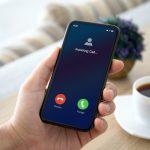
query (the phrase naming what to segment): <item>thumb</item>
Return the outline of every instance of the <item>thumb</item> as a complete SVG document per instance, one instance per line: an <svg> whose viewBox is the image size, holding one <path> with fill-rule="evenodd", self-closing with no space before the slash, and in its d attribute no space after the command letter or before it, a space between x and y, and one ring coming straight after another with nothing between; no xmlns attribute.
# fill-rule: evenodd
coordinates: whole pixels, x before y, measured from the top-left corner
<svg viewBox="0 0 150 150"><path fill-rule="evenodd" d="M22 86L23 90L30 93L30 92L39 91L45 91L46 86L49 80L51 74L53 70L53 68L56 62L60 48L56 48L50 55L43 60L41 62L34 70L26 80Z"/></svg>

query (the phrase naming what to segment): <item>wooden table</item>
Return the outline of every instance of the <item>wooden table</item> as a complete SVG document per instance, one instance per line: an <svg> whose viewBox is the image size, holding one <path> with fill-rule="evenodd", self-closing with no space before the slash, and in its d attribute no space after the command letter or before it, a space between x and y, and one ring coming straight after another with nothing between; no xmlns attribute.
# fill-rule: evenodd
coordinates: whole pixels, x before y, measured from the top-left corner
<svg viewBox="0 0 150 150"><path fill-rule="evenodd" d="M120 128L113 115L110 116L106 117L109 126L107 131L85 146L83 149L90 150L150 150L150 141L148 140L141 139L130 135ZM148 27L146 27L142 29L145 34L144 37L145 35L146 43L145 41L146 48L145 52L143 54L143 61L137 61L133 69L130 73L128 77L128 78L121 80L115 81L111 81L118 86L118 94L120 95L131 94L132 86L133 82L138 78L145 75L150 75L150 27L146 26ZM11 116L15 107L17 94L15 95L10 97L4 100L0 101L0 124L8 120Z"/></svg>

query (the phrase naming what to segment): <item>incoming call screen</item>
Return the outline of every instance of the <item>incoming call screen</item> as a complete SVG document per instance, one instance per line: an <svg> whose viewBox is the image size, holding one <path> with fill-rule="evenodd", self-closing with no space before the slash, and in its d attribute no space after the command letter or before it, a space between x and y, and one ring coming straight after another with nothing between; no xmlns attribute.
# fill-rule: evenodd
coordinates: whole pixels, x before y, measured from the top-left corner
<svg viewBox="0 0 150 150"><path fill-rule="evenodd" d="M50 84L41 110L41 115L43 120L48 122L52 122L73 127L82 129L89 128L92 124L96 108L98 103L100 99L100 95L102 91L111 57L115 42L117 37L118 31L116 27L106 25L85 23L74 21L69 25L60 54L57 61Z"/></svg>

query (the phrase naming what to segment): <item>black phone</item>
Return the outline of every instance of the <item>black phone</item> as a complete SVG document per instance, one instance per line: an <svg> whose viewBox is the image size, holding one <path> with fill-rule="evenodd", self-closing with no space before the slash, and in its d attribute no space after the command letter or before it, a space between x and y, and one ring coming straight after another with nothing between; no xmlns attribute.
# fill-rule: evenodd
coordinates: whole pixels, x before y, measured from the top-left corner
<svg viewBox="0 0 150 150"><path fill-rule="evenodd" d="M65 36L63 44L56 62L50 82L41 108L40 115L42 121L47 123L51 123L57 125L73 128L84 131L88 131L93 127L94 119L97 113L97 108L102 96L102 94L107 78L110 66L111 66L112 58L119 34L119 30L118 27L110 25L94 23L77 21L72 21L68 26Z"/></svg>

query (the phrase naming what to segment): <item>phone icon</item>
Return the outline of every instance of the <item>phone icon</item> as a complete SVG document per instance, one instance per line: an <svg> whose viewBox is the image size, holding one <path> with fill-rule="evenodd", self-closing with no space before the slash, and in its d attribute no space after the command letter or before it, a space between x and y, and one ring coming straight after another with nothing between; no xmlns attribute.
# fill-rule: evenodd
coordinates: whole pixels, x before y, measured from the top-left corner
<svg viewBox="0 0 150 150"><path fill-rule="evenodd" d="M82 110L84 110L88 108L89 104L88 100L86 99L79 99L78 103L77 104L78 108Z"/></svg>
<svg viewBox="0 0 150 150"><path fill-rule="evenodd" d="M84 108L85 107L84 102L85 101L81 101L81 107Z"/></svg>
<svg viewBox="0 0 150 150"><path fill-rule="evenodd" d="M57 96L56 94L55 101L58 105L60 105L64 104L66 100L66 96L63 94L58 94Z"/></svg>

